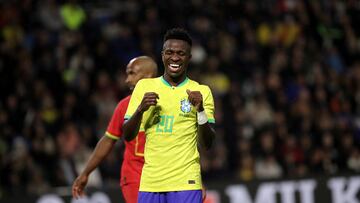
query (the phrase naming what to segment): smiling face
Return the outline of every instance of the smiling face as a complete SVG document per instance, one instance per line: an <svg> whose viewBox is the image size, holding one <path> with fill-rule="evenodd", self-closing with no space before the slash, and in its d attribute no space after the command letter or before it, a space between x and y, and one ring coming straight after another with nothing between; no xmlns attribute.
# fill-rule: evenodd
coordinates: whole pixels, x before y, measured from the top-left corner
<svg viewBox="0 0 360 203"><path fill-rule="evenodd" d="M165 79L169 82L177 83L181 82L185 79L187 70L188 64L191 58L191 50L190 46L186 41L175 39L170 39L166 41L165 42L163 47L162 56L162 60L164 65L165 71L164 75Z"/></svg>

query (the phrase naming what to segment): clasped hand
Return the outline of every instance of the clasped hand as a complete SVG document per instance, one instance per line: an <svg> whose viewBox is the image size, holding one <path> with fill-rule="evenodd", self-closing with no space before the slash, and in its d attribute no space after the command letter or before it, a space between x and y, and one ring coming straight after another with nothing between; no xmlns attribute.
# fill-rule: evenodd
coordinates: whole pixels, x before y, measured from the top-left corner
<svg viewBox="0 0 360 203"><path fill-rule="evenodd" d="M149 106L156 106L157 102L157 99L159 99L159 95L157 93L153 92L147 92L145 93L140 105L139 104L138 111L140 111L142 113L146 111L151 107ZM200 91L192 91L188 89L186 91L188 95L188 99L191 104L195 107L198 112L202 111L204 110L203 105L203 99L202 95Z"/></svg>
<svg viewBox="0 0 360 203"><path fill-rule="evenodd" d="M188 89L186 91L188 95L188 99L191 104L196 108L197 112L200 112L204 110L203 105L203 99L202 95L200 91L192 91Z"/></svg>
<svg viewBox="0 0 360 203"><path fill-rule="evenodd" d="M140 105L139 104L138 110L142 113L146 111L151 107L149 106L156 106L157 102L157 99L159 99L159 95L157 93L153 92L147 92L145 93Z"/></svg>

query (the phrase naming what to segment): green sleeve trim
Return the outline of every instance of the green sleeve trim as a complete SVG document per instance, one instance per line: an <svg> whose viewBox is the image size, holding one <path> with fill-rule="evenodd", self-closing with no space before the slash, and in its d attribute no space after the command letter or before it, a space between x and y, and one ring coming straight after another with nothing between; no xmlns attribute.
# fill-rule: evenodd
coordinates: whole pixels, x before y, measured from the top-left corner
<svg viewBox="0 0 360 203"><path fill-rule="evenodd" d="M215 119L208 119L208 122L211 123L215 123Z"/></svg>
<svg viewBox="0 0 360 203"><path fill-rule="evenodd" d="M114 140L118 140L120 138L116 136L111 134L110 133L106 131L105 136L106 136Z"/></svg>
<svg viewBox="0 0 360 203"><path fill-rule="evenodd" d="M127 120L131 118L131 116L129 115L125 115L124 118L124 120Z"/></svg>

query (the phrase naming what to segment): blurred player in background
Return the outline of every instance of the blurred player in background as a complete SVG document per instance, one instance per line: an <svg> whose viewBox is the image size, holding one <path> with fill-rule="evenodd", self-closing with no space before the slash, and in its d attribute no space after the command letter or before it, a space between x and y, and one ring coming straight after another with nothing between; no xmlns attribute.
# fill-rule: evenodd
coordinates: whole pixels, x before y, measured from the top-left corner
<svg viewBox="0 0 360 203"><path fill-rule="evenodd" d="M142 173L140 185L139 203L202 203L202 183L200 169L200 159L198 149L198 141L206 148L210 148L215 137L215 132L210 123L214 123L214 103L211 91L209 87L187 78L187 68L191 58L191 52L192 40L186 31L179 28L168 30L164 37L162 59L165 71L162 77L141 80L135 87L125 116L127 120L123 127L125 140L136 140L137 131L145 131L146 136L145 151L145 162ZM202 132L198 135L198 129Z"/></svg>
<svg viewBox="0 0 360 203"><path fill-rule="evenodd" d="M95 149L81 174L74 181L72 188L72 193L74 198L78 198L84 195L84 189L88 181L89 176L94 169L99 166L102 160L109 154L117 140L122 137L123 133L122 127L125 113L129 103L131 94L119 102L114 112L105 134L99 141ZM137 202L141 172L144 162L144 156L143 152L144 150L145 136L143 131L141 131L137 134L136 138L129 142L125 141L125 149L123 163L121 169L121 177L120 184L124 198L127 203L133 203ZM141 56L131 60L127 66L126 71L127 77L125 82L129 87L132 92L136 84L140 79L156 77L157 73L157 64L153 59L147 56Z"/></svg>

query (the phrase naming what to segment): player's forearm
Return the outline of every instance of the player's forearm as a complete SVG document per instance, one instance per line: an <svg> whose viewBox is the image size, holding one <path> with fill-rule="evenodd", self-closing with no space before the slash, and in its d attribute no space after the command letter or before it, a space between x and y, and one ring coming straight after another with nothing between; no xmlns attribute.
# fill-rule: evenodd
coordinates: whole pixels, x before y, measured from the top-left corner
<svg viewBox="0 0 360 203"><path fill-rule="evenodd" d="M89 175L93 170L99 166L99 165L109 153L112 149L116 141L117 140L114 140L105 136L103 136L99 141L96 146L87 163L85 168L82 173L83 174L89 176Z"/></svg>
<svg viewBox="0 0 360 203"><path fill-rule="evenodd" d="M130 119L126 121L123 125L123 134L124 138L126 141L130 141L134 139L137 135L139 131L140 126L143 113L142 112L137 110Z"/></svg>
<svg viewBox="0 0 360 203"><path fill-rule="evenodd" d="M208 122L202 125L199 125L199 129L201 132L199 138L200 144L205 147L206 150L210 149L212 145L215 138L215 131L213 127Z"/></svg>

